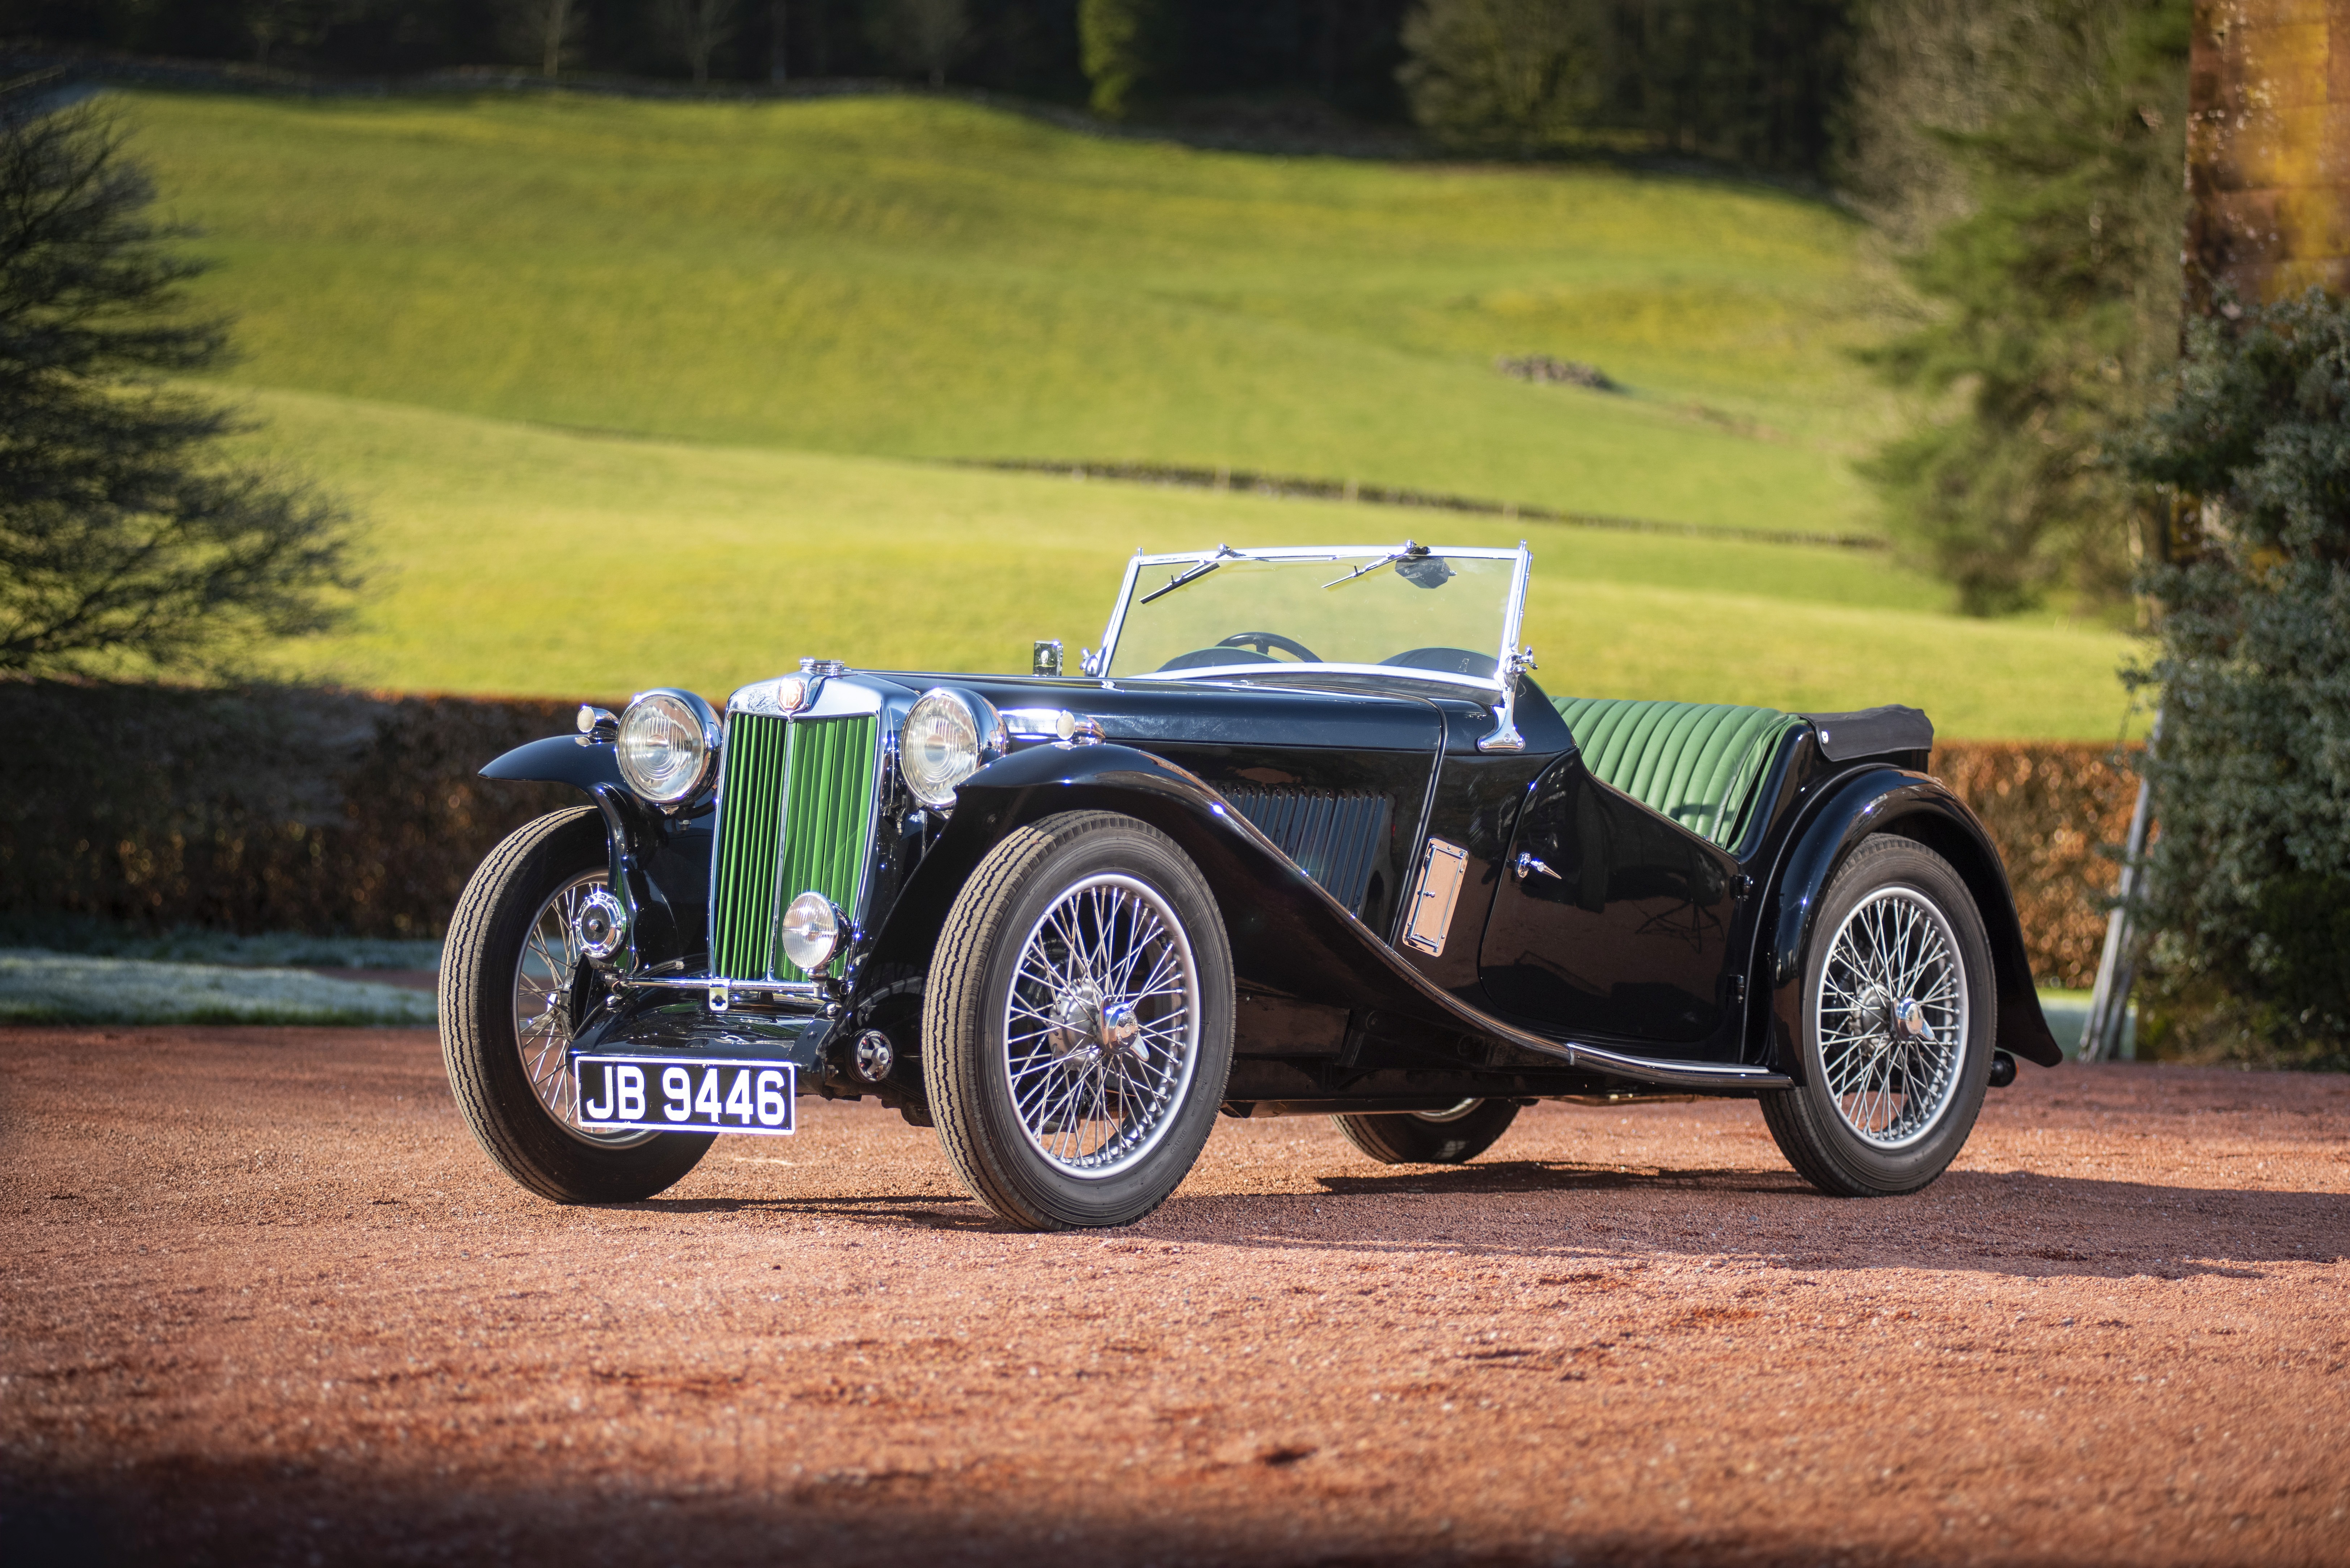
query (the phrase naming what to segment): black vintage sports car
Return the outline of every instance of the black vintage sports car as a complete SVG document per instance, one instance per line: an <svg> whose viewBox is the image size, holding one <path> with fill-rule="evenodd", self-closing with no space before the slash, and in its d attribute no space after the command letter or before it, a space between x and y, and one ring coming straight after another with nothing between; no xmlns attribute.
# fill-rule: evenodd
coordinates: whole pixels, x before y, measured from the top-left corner
<svg viewBox="0 0 2350 1568"><path fill-rule="evenodd" d="M446 1064L458 1101L484 1149L521 1184L558 1201L640 1199L678 1181L720 1133L791 1133L795 1096L876 1096L940 1137L970 1190L1011 1224L1035 1229L1127 1224L1159 1205L1193 1164L1216 1116L1331 1115L1357 1147L1384 1162L1461 1162L1486 1149L1534 1099L1673 1093L1752 1096L1794 1168L1832 1195L1902 1194L1933 1181L1963 1146L1988 1087L2062 1058L2040 1012L2005 872L1977 819L1927 768L1932 727L1912 708L1801 715L1756 707L1546 696L1518 639L1530 553L1402 545L1136 556L1097 651L1065 676L1057 644L1039 643L1029 677L877 673L819 659L734 692L721 712L691 692L662 689L495 760L486 777L573 784L594 803L536 819L493 850L453 913L439 996Z"/></svg>

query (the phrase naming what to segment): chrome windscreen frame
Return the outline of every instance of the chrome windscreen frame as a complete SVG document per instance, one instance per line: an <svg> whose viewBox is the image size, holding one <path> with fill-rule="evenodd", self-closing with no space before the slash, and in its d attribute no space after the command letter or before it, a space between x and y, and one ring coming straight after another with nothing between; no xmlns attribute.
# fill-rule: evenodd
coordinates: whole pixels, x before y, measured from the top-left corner
<svg viewBox="0 0 2350 1568"><path fill-rule="evenodd" d="M1468 687L1486 695L1494 715L1493 728L1477 742L1480 752L1523 752L1525 743L1513 721L1520 678L1534 667L1531 651L1520 646L1524 602L1530 580L1532 553L1523 540L1514 548L1429 546L1429 554L1446 557L1512 561L1513 567L1496 651L1496 676L1490 680L1431 671L1399 671L1395 667L1346 663L1299 664L1298 670L1434 680ZM1109 671L1139 576L1148 568L1200 564L1217 559L1278 561L1339 561L1395 556L1403 546L1389 545L1277 547L1239 550L1222 545L1211 550L1155 554L1138 551L1129 560L1099 649L1082 662L1083 672L1110 687ZM1233 677L1264 679L1270 673L1263 664L1194 668L1169 674L1145 673L1118 678L1129 681L1170 681Z"/></svg>

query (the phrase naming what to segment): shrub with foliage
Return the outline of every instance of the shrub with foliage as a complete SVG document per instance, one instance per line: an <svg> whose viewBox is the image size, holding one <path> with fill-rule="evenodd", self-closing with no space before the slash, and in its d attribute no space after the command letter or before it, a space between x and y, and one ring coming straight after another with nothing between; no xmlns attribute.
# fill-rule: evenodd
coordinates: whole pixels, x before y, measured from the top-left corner
<svg viewBox="0 0 2350 1568"><path fill-rule="evenodd" d="M2158 984L2176 998L2223 996L2206 1022L2212 1039L2288 1061L2350 1066L2350 308L2315 294L2246 314L2235 328L2208 318L2194 325L2174 404L2153 416L2129 461L2135 476L2168 486L2178 500L2164 556L2142 578L2162 607L2160 658L2138 679L2161 686L2165 733L2148 761L2160 833L2147 855L2149 961Z"/></svg>
<svg viewBox="0 0 2350 1568"><path fill-rule="evenodd" d="M1091 86L1090 107L1105 119L1122 119L1165 84L1178 59L1177 16L1171 0L1079 0L1077 15L1082 67Z"/></svg>

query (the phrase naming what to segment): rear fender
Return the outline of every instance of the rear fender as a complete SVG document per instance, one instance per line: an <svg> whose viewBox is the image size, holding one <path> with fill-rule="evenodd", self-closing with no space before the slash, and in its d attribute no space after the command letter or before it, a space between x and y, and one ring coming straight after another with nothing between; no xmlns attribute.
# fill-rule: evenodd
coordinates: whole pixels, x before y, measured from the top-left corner
<svg viewBox="0 0 2350 1568"><path fill-rule="evenodd" d="M2040 1006L2012 894L2001 858L1978 818L1945 784L1931 777L1887 767L1864 769L1830 787L1800 826L1774 883L1774 912L1764 927L1762 962L1773 987L1770 1023L1773 1064L1784 1073L1799 1075L1804 961L1819 903L1833 875L1855 847L1873 835L1890 833L1918 841L1950 862L1971 892L1988 934L1997 986L1998 1048L2047 1067L2064 1060Z"/></svg>

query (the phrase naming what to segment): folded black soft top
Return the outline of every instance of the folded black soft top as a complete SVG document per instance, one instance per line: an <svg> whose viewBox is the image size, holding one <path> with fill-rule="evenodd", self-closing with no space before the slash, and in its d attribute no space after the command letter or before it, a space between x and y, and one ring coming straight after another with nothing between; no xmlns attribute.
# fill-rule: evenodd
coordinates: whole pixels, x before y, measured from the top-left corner
<svg viewBox="0 0 2350 1568"><path fill-rule="evenodd" d="M1912 751L1931 751L1934 733L1930 719L1921 710L1901 705L1886 705L1856 711L1827 713L1804 713L1798 715L1814 725L1821 752L1831 761L1839 762L1875 755Z"/></svg>

